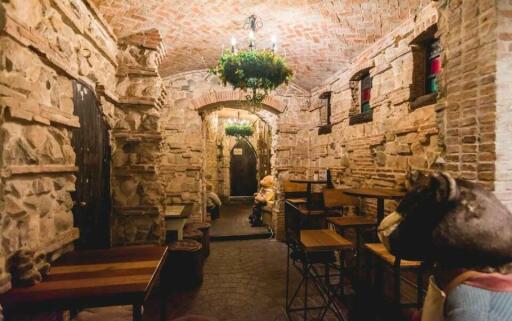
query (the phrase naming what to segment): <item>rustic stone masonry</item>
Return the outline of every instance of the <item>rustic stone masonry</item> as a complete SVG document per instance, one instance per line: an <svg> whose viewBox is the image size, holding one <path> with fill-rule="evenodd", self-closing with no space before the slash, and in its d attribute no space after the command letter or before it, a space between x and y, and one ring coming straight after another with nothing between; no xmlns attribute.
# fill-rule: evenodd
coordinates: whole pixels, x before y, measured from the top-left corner
<svg viewBox="0 0 512 321"><path fill-rule="evenodd" d="M204 173L206 184L212 185L213 190L222 199L228 199L231 194L231 184L230 166L231 152L237 141L235 137L225 135L224 129L226 121L230 118L237 118L237 113L232 109L225 109L231 112L228 114L221 114L214 112L210 112L204 116L205 145L204 154ZM255 130L252 136L246 138L256 151L257 157L257 177L262 177L262 162L269 164L270 160L266 156L269 152L272 140L268 132L270 130L268 125L257 116L244 110L239 110L241 119L249 120L254 126ZM267 112L269 117L275 116L274 114Z"/></svg>
<svg viewBox="0 0 512 321"><path fill-rule="evenodd" d="M163 129L161 123L162 109L166 101L166 92L162 87L162 82L158 72L158 66L165 54L160 33L156 28L125 37L119 40L118 63L116 93L118 94L116 111L117 121L112 132L114 140L112 162L113 166L111 183L113 192L113 213L112 240L113 244L133 244L153 242L158 243L164 240L163 217L164 213L163 182L160 174L161 166L162 133Z"/></svg>
<svg viewBox="0 0 512 321"><path fill-rule="evenodd" d="M205 156L205 149L202 135L198 135L202 128L203 118L208 119L208 112L221 106L232 107L240 107L240 101L244 102L245 94L223 86L218 79L201 70L192 72L179 74L163 79L169 94L169 104L164 115L165 137L164 167L168 168L168 178L163 180L168 184L165 188L166 203L194 204L193 220L203 220L205 213L204 195L205 191L205 174L202 160ZM261 107L244 106L249 110L253 111L269 125L273 136L271 165L274 176L280 178L305 174L308 164L308 140L297 134L303 130L310 121L309 115L303 112L309 107L309 93L295 86L291 85L278 90L274 95L266 98ZM282 197L275 207L274 220L281 238L284 224Z"/></svg>
<svg viewBox="0 0 512 321"><path fill-rule="evenodd" d="M347 49L352 60L320 86L308 92L294 84L283 86L264 100L261 106L240 105L246 93L232 90L202 69L161 78L158 70L166 54L160 32L155 28L132 34L124 32L119 40L89 0L4 0L0 5L0 228L0 293L11 287L9 271L11 254L26 248L50 262L72 248L72 243L78 236L78 229L73 227L71 192L75 191L75 153L71 145L71 129L81 127L74 113L72 81L79 80L93 89L110 130L112 149L113 244L133 244L164 241L163 215L167 206L173 204L193 204L193 221L206 220L205 211L206 156L213 152L206 147L207 125L213 111L223 106L241 108L252 111L270 127L272 139L272 170L278 191L274 219L278 238L282 238L284 224L281 182L288 177L300 178L330 167L336 186L402 188L409 171L442 169L495 190L499 198L512 208L512 148L510 144L512 61L512 4L507 0L435 0L421 10L412 10L383 31L399 26L377 40L354 56L353 51L364 43ZM428 37L440 38L442 66L438 94L425 97L423 87L425 49L421 43ZM318 135L320 94L331 91L331 133ZM371 117L360 115L360 78L366 71L372 76ZM366 208L372 212L375 204L369 202ZM330 60L317 57L331 68ZM167 64L177 63L167 57Z"/></svg>
<svg viewBox="0 0 512 321"><path fill-rule="evenodd" d="M77 117L73 115L73 101L72 80L77 79L93 87L98 83L110 90L114 90L117 51L116 38L93 7L86 2L75 0L11 0L0 3L0 192L0 225L1 235L0 258L0 293L10 288L9 268L11 255L21 248L29 249L33 256L51 261L72 248L72 242L78 238L78 229L74 228L71 210L73 204L70 194L75 188L75 154L71 145L70 129L80 126ZM105 110L106 118L114 118L112 110Z"/></svg>

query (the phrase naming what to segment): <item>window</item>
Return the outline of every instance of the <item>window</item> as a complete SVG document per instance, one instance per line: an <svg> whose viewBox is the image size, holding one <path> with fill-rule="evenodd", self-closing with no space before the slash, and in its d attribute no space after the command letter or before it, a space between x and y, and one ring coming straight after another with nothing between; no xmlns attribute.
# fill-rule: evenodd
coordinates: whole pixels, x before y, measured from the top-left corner
<svg viewBox="0 0 512 321"><path fill-rule="evenodd" d="M415 38L410 44L413 57L413 61L411 94L410 98L411 102L410 109L414 110L421 107L435 104L437 100L439 88L439 76L442 71L441 52L441 48L440 41L436 38L437 30L437 25L432 25Z"/></svg>
<svg viewBox="0 0 512 321"><path fill-rule="evenodd" d="M319 96L321 102L320 113L320 125L326 125L330 124L331 108L331 92L325 92Z"/></svg>
<svg viewBox="0 0 512 321"><path fill-rule="evenodd" d="M360 90L361 96L360 94L360 99L361 113L365 113L370 111L371 109L370 103L372 84L372 79L369 74L365 74L361 80Z"/></svg>
<svg viewBox="0 0 512 321"><path fill-rule="evenodd" d="M441 64L439 40L435 39L427 44L426 53L426 69L425 90L425 94L430 94L438 92L438 76L441 71Z"/></svg>
<svg viewBox="0 0 512 321"><path fill-rule="evenodd" d="M359 124L373 121L373 110L371 107L371 93L373 80L370 74L370 69L374 67L372 66L363 69L356 73L351 77L349 85L351 92L352 102L352 106L349 112L349 125Z"/></svg>
<svg viewBox="0 0 512 321"><path fill-rule="evenodd" d="M320 127L318 133L319 135L324 134L330 133L331 131L331 124L330 120L331 114L331 93L330 91L322 93L319 97L321 105L319 109L320 115Z"/></svg>

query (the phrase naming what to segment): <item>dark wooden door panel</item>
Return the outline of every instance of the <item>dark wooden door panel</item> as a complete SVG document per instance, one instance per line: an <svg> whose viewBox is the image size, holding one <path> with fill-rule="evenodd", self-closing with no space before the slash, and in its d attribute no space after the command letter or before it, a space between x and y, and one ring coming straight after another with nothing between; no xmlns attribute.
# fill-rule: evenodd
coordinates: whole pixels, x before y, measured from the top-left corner
<svg viewBox="0 0 512 321"><path fill-rule="evenodd" d="M230 171L231 191L231 196L251 196L257 191L256 166L256 154L253 147L244 139L240 139L231 151Z"/></svg>
<svg viewBox="0 0 512 321"><path fill-rule="evenodd" d="M79 171L77 175L76 190L73 194L75 205L73 209L75 224L80 230L80 238L77 242L77 248L104 248L110 245L110 181L110 152L108 128L98 107L94 91L79 82L74 81L74 112L79 118L81 127L73 130L72 144L76 153L76 160Z"/></svg>

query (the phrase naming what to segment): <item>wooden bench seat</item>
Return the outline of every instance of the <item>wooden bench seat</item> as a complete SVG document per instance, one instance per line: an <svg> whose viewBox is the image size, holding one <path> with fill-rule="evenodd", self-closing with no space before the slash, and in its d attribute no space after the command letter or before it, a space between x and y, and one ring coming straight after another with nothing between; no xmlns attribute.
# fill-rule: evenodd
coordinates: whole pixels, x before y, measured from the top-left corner
<svg viewBox="0 0 512 321"><path fill-rule="evenodd" d="M346 249L354 247L351 242L334 231L327 229L319 229L315 230L300 230L300 242L304 248L304 250L308 252L331 251Z"/></svg>
<svg viewBox="0 0 512 321"><path fill-rule="evenodd" d="M376 219L372 217L351 215L352 216L334 217L330 217L326 220L337 227L343 228L360 227L369 227L377 225Z"/></svg>
<svg viewBox="0 0 512 321"><path fill-rule="evenodd" d="M307 199L305 198L288 198L287 200L292 203L300 205L301 204L305 204L307 203Z"/></svg>
<svg viewBox="0 0 512 321"><path fill-rule="evenodd" d="M388 264L392 266L395 264L396 257L389 252L382 243L368 243L364 245L368 250ZM418 268L422 265L420 261L416 261L400 260L400 268Z"/></svg>

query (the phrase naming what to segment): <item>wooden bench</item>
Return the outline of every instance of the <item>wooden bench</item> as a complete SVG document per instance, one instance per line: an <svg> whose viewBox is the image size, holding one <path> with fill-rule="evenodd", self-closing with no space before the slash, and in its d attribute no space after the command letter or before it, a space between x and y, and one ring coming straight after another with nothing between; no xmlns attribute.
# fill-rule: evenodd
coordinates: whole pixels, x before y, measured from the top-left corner
<svg viewBox="0 0 512 321"><path fill-rule="evenodd" d="M322 229L318 230L304 230L300 231L300 242L306 252L332 251L348 249L352 248L353 246L351 242L334 231L327 229Z"/></svg>

